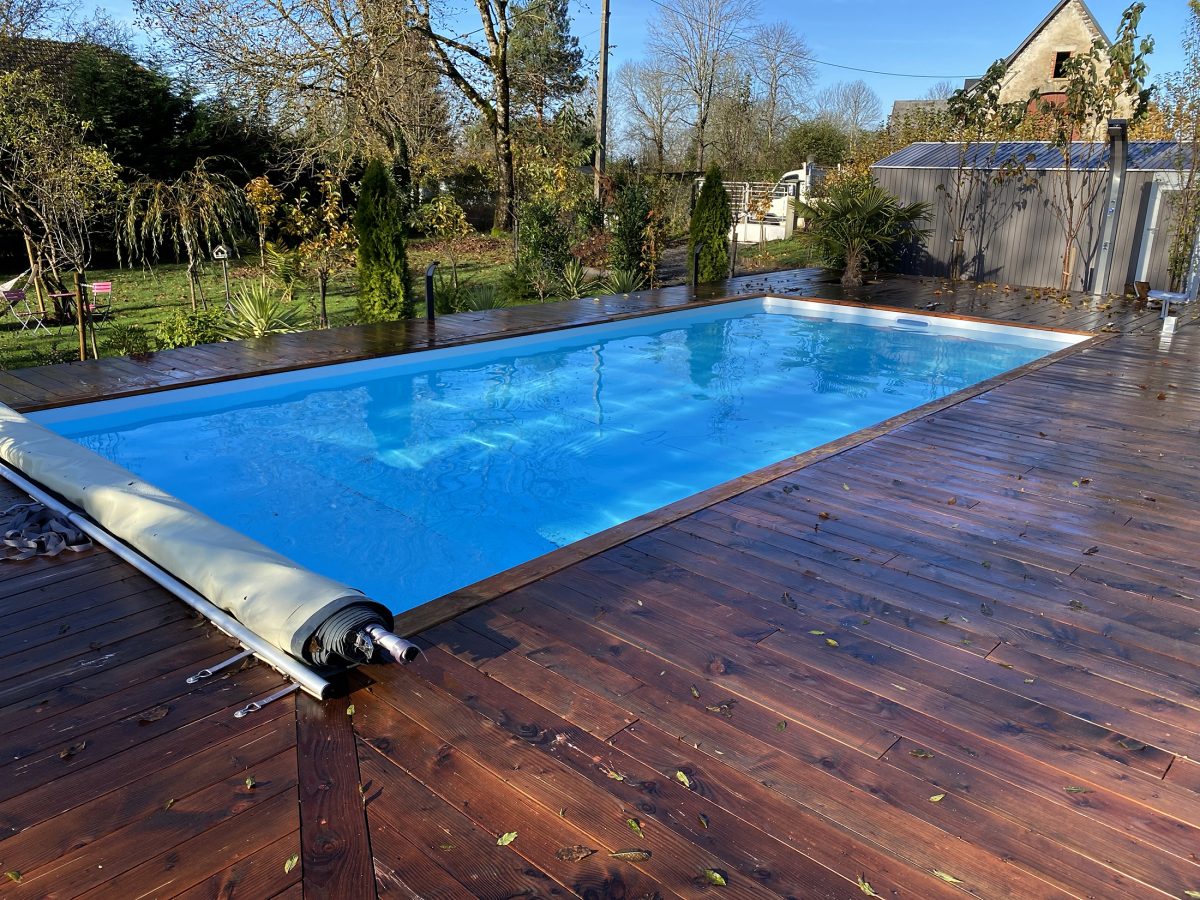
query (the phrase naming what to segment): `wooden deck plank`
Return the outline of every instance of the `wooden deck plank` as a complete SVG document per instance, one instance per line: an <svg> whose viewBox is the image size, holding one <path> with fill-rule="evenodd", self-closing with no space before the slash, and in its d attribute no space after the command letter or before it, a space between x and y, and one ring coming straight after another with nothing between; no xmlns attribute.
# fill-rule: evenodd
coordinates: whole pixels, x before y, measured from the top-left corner
<svg viewBox="0 0 1200 900"><path fill-rule="evenodd" d="M1189 319L1165 352L1158 343L1156 309L1074 296L1066 304L1013 290L898 278L848 294L811 271L749 276L694 293L686 288L393 325L366 326L0 375L0 399L24 409L496 338L679 307L744 291L807 294L1072 328L1106 325L1125 333L987 385L985 391L753 475L496 580L488 603L418 636L426 655L404 671L369 667L348 699L318 705L284 700L243 721L231 709L282 682L260 666L190 691L182 675L230 653L229 644L103 551L0 568L0 747L7 755L0 813L0 858L23 875L13 894L334 896L697 895L705 865L728 874L728 896L858 896L860 877L885 896L948 897L962 892L936 869L979 896L1177 897L1200 888L1200 767L1200 669L1193 651L1200 622L1200 564L1190 557L1200 536L1199 453L1190 424L1200 417L1200 338ZM623 822L632 814L643 824L651 859L622 863L607 852L643 843ZM577 863L556 854L576 843L599 851ZM145 713L169 707L165 717L139 725Z"/></svg>
<svg viewBox="0 0 1200 900"><path fill-rule="evenodd" d="M307 897L353 900L374 896L374 880L352 720L352 711L343 700L317 701L302 693L297 699L297 755L299 766L302 859L305 875L305 889Z"/></svg>

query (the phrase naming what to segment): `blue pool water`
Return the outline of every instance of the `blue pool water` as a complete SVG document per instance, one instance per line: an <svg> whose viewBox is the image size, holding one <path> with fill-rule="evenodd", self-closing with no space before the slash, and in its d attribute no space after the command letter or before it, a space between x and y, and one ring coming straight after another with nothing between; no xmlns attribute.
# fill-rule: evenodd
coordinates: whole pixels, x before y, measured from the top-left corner
<svg viewBox="0 0 1200 900"><path fill-rule="evenodd" d="M1067 346L1080 337L786 301L758 299L533 337L97 403L39 414L33 417L301 564L361 589L398 612L719 483L817 446Z"/></svg>

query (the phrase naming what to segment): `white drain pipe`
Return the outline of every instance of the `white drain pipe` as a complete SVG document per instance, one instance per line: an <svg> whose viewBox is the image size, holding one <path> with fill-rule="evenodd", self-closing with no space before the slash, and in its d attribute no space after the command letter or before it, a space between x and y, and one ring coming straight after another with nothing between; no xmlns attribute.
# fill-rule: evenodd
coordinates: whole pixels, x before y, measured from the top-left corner
<svg viewBox="0 0 1200 900"><path fill-rule="evenodd" d="M61 515L99 544L103 546L187 604L265 663L292 680L317 699L326 699L332 692L332 684L295 659L265 640L181 581L33 483L7 465L0 464L0 474L16 487Z"/></svg>

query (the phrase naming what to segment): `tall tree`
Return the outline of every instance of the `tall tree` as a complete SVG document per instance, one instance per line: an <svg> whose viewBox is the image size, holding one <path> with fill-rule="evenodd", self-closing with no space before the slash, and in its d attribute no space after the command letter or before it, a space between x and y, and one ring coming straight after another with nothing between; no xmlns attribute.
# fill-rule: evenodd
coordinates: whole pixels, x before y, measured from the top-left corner
<svg viewBox="0 0 1200 900"><path fill-rule="evenodd" d="M665 171L669 150L676 139L682 113L687 104L686 97L676 90L668 73L654 64L629 61L622 64L617 70L615 98L625 115L631 140L639 147L639 152L649 157L655 171L659 174Z"/></svg>
<svg viewBox="0 0 1200 900"><path fill-rule="evenodd" d="M720 169L712 164L707 171L690 221L688 249L690 259L695 259L696 248L699 247L697 281L705 283L728 277L730 232L733 222L728 196L725 190Z"/></svg>
<svg viewBox="0 0 1200 900"><path fill-rule="evenodd" d="M688 97L692 110L693 161L697 169L704 169L709 141L708 126L723 75L732 67L735 51L745 48L737 35L756 14L756 0L665 0L661 5L660 17L651 33L648 49L671 76L679 91Z"/></svg>
<svg viewBox="0 0 1200 900"><path fill-rule="evenodd" d="M358 244L359 315L365 322L412 318L414 312L411 279L408 267L405 234L406 225L398 192L391 176L380 160L374 159L368 165L360 184L358 203L353 225Z"/></svg>
<svg viewBox="0 0 1200 900"><path fill-rule="evenodd" d="M804 38L787 22L774 22L753 28L750 70L756 82L761 105L763 133L767 147L773 148L789 125L798 121L805 105L804 96L815 81L814 65L809 60L811 52Z"/></svg>
<svg viewBox="0 0 1200 900"><path fill-rule="evenodd" d="M567 0L528 0L514 4L511 42L511 60L514 106L519 111L532 111L539 126L544 126L547 116L552 116L557 105L578 95L587 82L582 72L583 53L576 38L571 34Z"/></svg>
<svg viewBox="0 0 1200 900"><path fill-rule="evenodd" d="M882 117L882 107L878 96L864 81L860 80L838 83L821 90L815 97L818 115L834 122L847 133L853 149L862 133L879 124Z"/></svg>
<svg viewBox="0 0 1200 900"><path fill-rule="evenodd" d="M1121 111L1133 122L1140 120L1147 110L1150 92L1145 86L1148 69L1146 58L1153 50L1152 38L1138 38L1137 29L1146 4L1138 2L1125 9L1115 40L1110 47L1098 38L1087 52L1075 54L1065 61L1062 68L1065 84L1061 100L1038 97L1037 89L1031 94L1030 103L1035 105L1039 122L1062 159L1062 173L1053 180L1049 199L1061 225L1063 241L1061 290L1070 290L1081 232L1093 206L1107 180L1108 166L1100 161L1105 148L1099 144L1078 146L1075 141L1100 137L1107 121Z"/></svg>
<svg viewBox="0 0 1200 900"><path fill-rule="evenodd" d="M92 247L91 234L99 222L112 211L110 204L119 185L118 169L105 151L84 142L85 126L60 103L38 71L0 72L0 217L23 234L30 246L35 279L48 276L61 291L64 273L69 270L81 275L90 263ZM81 359L85 355L83 330L79 331Z"/></svg>

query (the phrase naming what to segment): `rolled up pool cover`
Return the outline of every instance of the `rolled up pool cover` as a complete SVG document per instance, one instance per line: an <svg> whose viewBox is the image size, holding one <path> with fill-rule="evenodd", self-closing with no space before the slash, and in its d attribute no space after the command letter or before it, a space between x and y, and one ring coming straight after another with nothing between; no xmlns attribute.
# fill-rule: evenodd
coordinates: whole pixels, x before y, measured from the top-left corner
<svg viewBox="0 0 1200 900"><path fill-rule="evenodd" d="M98 525L183 582L271 644L297 658L312 660L310 640L323 623L351 606L372 610L389 631L394 621L389 610L357 590L313 572L140 479L127 470L0 404L0 458L30 479L81 510Z"/></svg>

